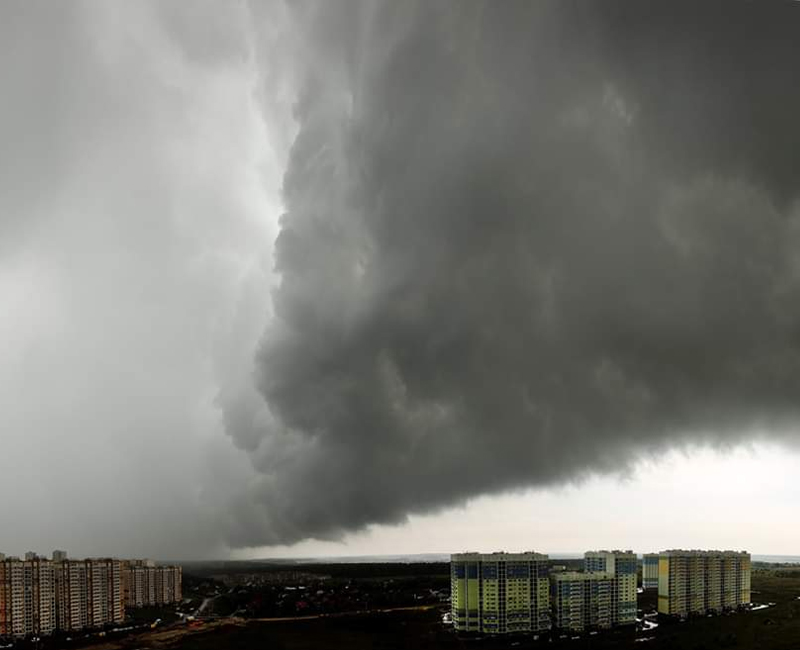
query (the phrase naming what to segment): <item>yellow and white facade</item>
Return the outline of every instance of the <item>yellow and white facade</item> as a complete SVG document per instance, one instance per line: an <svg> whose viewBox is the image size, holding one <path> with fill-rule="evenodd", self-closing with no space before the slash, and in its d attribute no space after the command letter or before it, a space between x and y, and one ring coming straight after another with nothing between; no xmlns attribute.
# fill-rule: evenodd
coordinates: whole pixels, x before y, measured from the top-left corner
<svg viewBox="0 0 800 650"><path fill-rule="evenodd" d="M632 625L636 622L638 562L636 555L631 550L623 551L617 550L609 551L587 551L584 556L584 569L588 572L604 572L613 577L612 586L611 617L612 625Z"/></svg>
<svg viewBox="0 0 800 650"><path fill-rule="evenodd" d="M582 572L571 571L551 574L553 610L553 625L558 629L571 632L581 632L592 629L608 629L614 625L615 578L613 574L602 571L588 571Z"/></svg>
<svg viewBox="0 0 800 650"><path fill-rule="evenodd" d="M547 555L533 552L519 553L507 553L499 552L490 554L470 553L455 554L451 556L451 589L452 617L455 629L464 632L474 632L486 634L500 634L530 632L537 633L550 630L550 605Z"/></svg>
<svg viewBox="0 0 800 650"><path fill-rule="evenodd" d="M659 553L658 592L658 613L684 618L690 615L699 615L734 610L749 603L751 594L751 559L749 553L730 551L672 550Z"/></svg>

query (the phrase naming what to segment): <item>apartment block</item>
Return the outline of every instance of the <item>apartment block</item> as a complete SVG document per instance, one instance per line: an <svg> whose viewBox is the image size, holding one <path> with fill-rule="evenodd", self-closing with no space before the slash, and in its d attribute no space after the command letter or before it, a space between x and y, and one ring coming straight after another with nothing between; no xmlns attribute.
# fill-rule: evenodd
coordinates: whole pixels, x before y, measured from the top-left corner
<svg viewBox="0 0 800 650"><path fill-rule="evenodd" d="M155 600L157 604L166 604L178 602L182 599L182 571L180 567L166 566L156 567L154 575L155 589Z"/></svg>
<svg viewBox="0 0 800 650"><path fill-rule="evenodd" d="M6 576L6 564L5 562L6 556L0 553L0 638L11 636L11 589Z"/></svg>
<svg viewBox="0 0 800 650"><path fill-rule="evenodd" d="M455 630L488 634L502 634L527 632L540 633L550 629L550 606L547 555L532 552L520 553L507 553L499 552L490 554L468 553L451 555L451 592L452 614Z"/></svg>
<svg viewBox="0 0 800 650"><path fill-rule="evenodd" d="M637 604L637 568L638 564L636 556L632 551L622 551L618 550L608 551L587 551L584 556L584 571L606 573L613 577L612 586L611 615L612 625L635 625Z"/></svg>
<svg viewBox="0 0 800 650"><path fill-rule="evenodd" d="M751 562L749 553L729 551L671 550L659 553L658 602L658 613L684 618L690 615L699 615L733 610L750 603Z"/></svg>
<svg viewBox="0 0 800 650"><path fill-rule="evenodd" d="M24 592L25 588L24 581L23 563L18 557L6 557L3 561L7 596L6 607L7 624L5 633L5 637L24 636L26 625L25 621Z"/></svg>
<svg viewBox="0 0 800 650"><path fill-rule="evenodd" d="M553 606L553 624L556 628L571 632L582 632L586 630L611 628L614 622L615 578L613 574L597 571L578 572L574 571L552 573L551 578L551 595Z"/></svg>
<svg viewBox="0 0 800 650"><path fill-rule="evenodd" d="M642 587L647 590L652 589L658 589L658 577L659 555L655 553L643 555L642 583Z"/></svg>
<svg viewBox="0 0 800 650"><path fill-rule="evenodd" d="M124 622L124 604L122 588L121 564L119 560L108 558L86 560L87 590L88 601L87 612L90 627L99 627L109 624Z"/></svg>
<svg viewBox="0 0 800 650"><path fill-rule="evenodd" d="M128 574L121 561L111 558L69 559L64 551L54 551L53 561L38 556L34 553L27 553L24 560L0 555L0 638L29 638L50 635L57 629L67 632L118 624L125 621L125 597L128 592L126 578ZM157 567L151 562L141 562L142 573L139 585L142 604L158 605L176 602L182 599L182 572L180 567Z"/></svg>
<svg viewBox="0 0 800 650"><path fill-rule="evenodd" d="M6 568L5 555L0 554L0 638L11 636L11 593L9 573Z"/></svg>
<svg viewBox="0 0 800 650"><path fill-rule="evenodd" d="M0 559L0 636L20 638L51 635L56 628L56 616L54 570L51 561L28 552L25 560L14 557Z"/></svg>
<svg viewBox="0 0 800 650"><path fill-rule="evenodd" d="M59 630L72 631L88 628L98 628L123 622L125 617L121 578L121 564L119 560L108 558L76 560L63 559L55 564L58 622Z"/></svg>
<svg viewBox="0 0 800 650"><path fill-rule="evenodd" d="M145 581L145 567L140 564L136 561L127 561L123 563L122 573L123 579L123 595L125 606L129 608L136 608L143 607L146 601L144 585Z"/></svg>
<svg viewBox="0 0 800 650"><path fill-rule="evenodd" d="M130 560L123 562L121 570L123 590L123 597L125 606L131 608L168 604L178 602L182 599L182 568L177 566L157 566L150 560Z"/></svg>
<svg viewBox="0 0 800 650"><path fill-rule="evenodd" d="M57 602L57 613L58 629L65 631L77 631L89 627L89 594L87 578L87 566L85 561L66 559L56 563L55 570Z"/></svg>

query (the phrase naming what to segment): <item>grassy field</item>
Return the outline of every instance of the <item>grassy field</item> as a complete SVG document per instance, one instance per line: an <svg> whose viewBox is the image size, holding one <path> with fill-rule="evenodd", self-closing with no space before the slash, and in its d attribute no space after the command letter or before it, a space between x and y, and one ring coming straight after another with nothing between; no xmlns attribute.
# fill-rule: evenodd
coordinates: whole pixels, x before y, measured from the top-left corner
<svg viewBox="0 0 800 650"><path fill-rule="evenodd" d="M775 606L764 610L718 617L694 619L686 622L660 626L655 640L647 643L647 647L662 648L676 647L698 650L736 647L754 649L797 650L800 646L800 587L800 577L793 577L792 572L754 572L752 582L753 593L752 600L757 603L775 602Z"/></svg>
<svg viewBox="0 0 800 650"><path fill-rule="evenodd" d="M253 622L241 627L220 630L182 640L177 646L182 650L318 650L322 649L375 650L454 648L464 647L459 640L439 623L440 615L435 611L422 612L402 612L349 617L272 623Z"/></svg>

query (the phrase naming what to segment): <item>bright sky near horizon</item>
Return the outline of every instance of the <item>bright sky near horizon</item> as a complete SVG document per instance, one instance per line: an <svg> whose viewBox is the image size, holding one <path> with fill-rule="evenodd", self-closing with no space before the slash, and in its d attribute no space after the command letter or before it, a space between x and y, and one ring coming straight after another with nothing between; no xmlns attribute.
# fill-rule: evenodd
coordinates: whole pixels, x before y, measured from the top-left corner
<svg viewBox="0 0 800 650"><path fill-rule="evenodd" d="M485 552L533 550L550 553L578 553L599 548L621 548L643 553L673 548L713 548L743 550L762 555L796 555L800 546L800 530L795 513L800 497L800 483L797 479L800 451L772 444L756 443L726 450L702 449L670 452L657 460L642 460L629 475L617 477L596 476L579 483L543 490L527 490L499 496L478 497L461 507L430 515L412 516L401 526L374 526L361 533L348 535L343 543L304 542L292 547L246 549L233 554L237 559L353 556L378 554L445 553L473 550Z"/></svg>

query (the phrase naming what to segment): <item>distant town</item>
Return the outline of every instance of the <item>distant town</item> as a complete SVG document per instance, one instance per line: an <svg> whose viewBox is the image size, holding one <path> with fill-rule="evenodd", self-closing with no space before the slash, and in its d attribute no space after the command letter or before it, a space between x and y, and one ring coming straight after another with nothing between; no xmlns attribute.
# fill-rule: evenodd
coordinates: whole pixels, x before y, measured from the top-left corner
<svg viewBox="0 0 800 650"><path fill-rule="evenodd" d="M161 566L149 560L104 558L74 559L59 551L46 558L33 553L0 559L0 650L159 650L284 647L288 650L312 647L452 649L470 647L491 650L547 648L577 650L648 647L652 650L665 650L677 647L792 647L780 644L800 634L800 564L753 561L747 552L727 551L673 550L641 555L625 550L601 550L555 557L540 553L462 553L417 561L390 561L244 560L188 561L179 566Z"/></svg>
<svg viewBox="0 0 800 650"><path fill-rule="evenodd" d="M451 556L451 619L455 629L460 632L492 635L522 633L542 634L553 629L574 633L637 624L637 593L649 589L658 589L658 614L682 619L692 615L718 614L748 607L751 601L751 559L749 553L730 551L671 550L643 556L642 589L637 588L638 560L633 551L586 551L582 571L568 571L565 566L551 565L545 553L460 553Z"/></svg>
<svg viewBox="0 0 800 650"><path fill-rule="evenodd" d="M122 560L110 558L70 559L66 552L56 550L49 559L29 551L23 559L0 554L0 638L21 639L36 639L49 636L57 632L73 632L91 629L99 629L124 622L126 609L163 605L180 602L182 598L182 569L178 566L158 566L150 560Z"/></svg>

